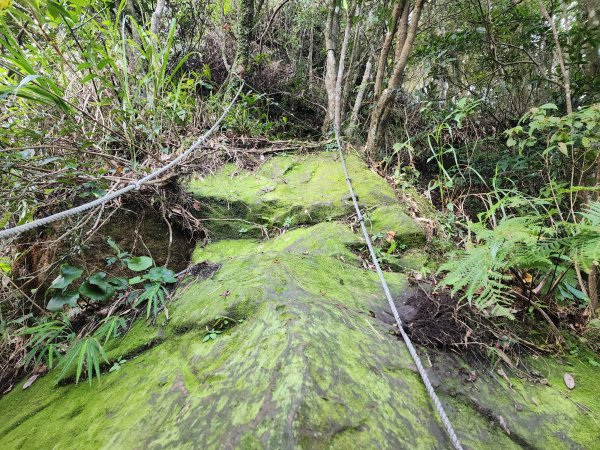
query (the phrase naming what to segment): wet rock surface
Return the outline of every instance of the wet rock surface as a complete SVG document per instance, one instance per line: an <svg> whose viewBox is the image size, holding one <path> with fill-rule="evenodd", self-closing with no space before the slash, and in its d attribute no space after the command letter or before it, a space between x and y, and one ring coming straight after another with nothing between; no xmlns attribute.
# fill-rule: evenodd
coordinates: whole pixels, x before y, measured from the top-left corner
<svg viewBox="0 0 600 450"><path fill-rule="evenodd" d="M119 370L104 374L100 382L54 387L52 372L23 391L20 386L0 399L0 448L240 448L244 449L323 448L450 448L410 357L396 333L376 274L364 267L353 249L363 244L360 236L343 220L352 212L345 199L345 184L339 164L331 153L307 157L276 157L255 173L235 173L233 166L210 178L190 182L190 188L208 215L237 220L216 222L211 228L213 243L195 250L189 278L167 310L152 327L138 320L127 335L109 349L110 360L127 359ZM581 361L566 362L578 385L571 391L561 381L566 368L551 358L530 359L525 363L539 372L546 384L510 372L504 378L498 375L499 364L490 361L476 370L454 354L422 349L422 358L465 448L593 448L599 441L600 402L594 391L599 372ZM414 251L425 241L419 227L406 215L388 185L355 158L350 158L350 170L363 207L372 212L374 232L394 230ZM402 314L409 320L417 308L408 301L415 293L402 272L389 272L385 275ZM268 240L259 240L262 228L283 228ZM205 339L208 332L219 331L216 339Z"/></svg>

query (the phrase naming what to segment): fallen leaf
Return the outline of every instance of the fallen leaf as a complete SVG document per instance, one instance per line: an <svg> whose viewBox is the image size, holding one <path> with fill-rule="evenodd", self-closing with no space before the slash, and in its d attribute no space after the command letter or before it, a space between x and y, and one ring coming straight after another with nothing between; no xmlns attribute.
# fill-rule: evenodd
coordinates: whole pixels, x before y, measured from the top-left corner
<svg viewBox="0 0 600 450"><path fill-rule="evenodd" d="M508 356L504 351L497 347L494 347L499 356L503 361L507 363L510 368L514 368L514 366L511 360Z"/></svg>
<svg viewBox="0 0 600 450"><path fill-rule="evenodd" d="M563 379L567 388L571 390L575 388L575 381L573 375L569 374L570 373L565 373L563 377Z"/></svg>
<svg viewBox="0 0 600 450"><path fill-rule="evenodd" d="M504 418L500 415L498 418L500 424L504 431L509 435L511 434L506 422Z"/></svg>
<svg viewBox="0 0 600 450"><path fill-rule="evenodd" d="M39 374L34 374L24 383L23 388L24 390L31 386L36 380L39 376Z"/></svg>
<svg viewBox="0 0 600 450"><path fill-rule="evenodd" d="M514 387L513 386L510 380L502 368L498 368L497 371L498 374L505 379L505 380L509 385L510 388Z"/></svg>

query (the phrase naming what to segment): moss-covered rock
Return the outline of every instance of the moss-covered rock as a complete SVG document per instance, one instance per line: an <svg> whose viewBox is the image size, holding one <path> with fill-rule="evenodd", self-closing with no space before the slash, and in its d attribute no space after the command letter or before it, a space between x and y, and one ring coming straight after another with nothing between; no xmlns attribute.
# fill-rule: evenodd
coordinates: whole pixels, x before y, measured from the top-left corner
<svg viewBox="0 0 600 450"><path fill-rule="evenodd" d="M192 178L188 188L201 203L200 214L213 238L237 238L241 236L261 237L262 228L279 227L293 227L305 224L313 224L333 220L353 213L353 207L348 194L344 173L335 153L323 153L316 155L301 157L294 156L276 157L263 164L257 172L239 172L233 164L227 165L218 174L202 179ZM355 156L349 156L347 162L354 186L361 204L371 208L383 205L398 205L394 191L388 184Z"/></svg>
<svg viewBox="0 0 600 450"><path fill-rule="evenodd" d="M105 373L99 382L53 387L54 373L46 374L25 391L19 386L0 399L0 449L61 448L201 448L206 449L319 448L450 448L411 359L392 327L378 318L387 308L376 273L366 270L351 249L361 245L361 238L344 222L332 220L346 215L344 180L335 170L338 164L329 154L306 158L275 158L256 174L240 173L227 182L223 173L192 185L202 201L231 220L243 209L245 220L263 220L262 227L293 215L296 224L317 223L289 230L267 241L239 237L239 230L217 228L229 238L194 250L194 263L212 262L220 269L207 279L199 279L181 288L176 298L155 327L138 320L128 334L109 349L110 360L127 359L118 370ZM551 383L543 386L511 377L512 388L494 376L481 374L475 382L464 382L461 372L471 369L456 357L433 352L423 358L465 448L592 448L599 441L597 424L600 402L594 391L599 371L582 363L567 368L575 376L577 387L571 392L561 384L562 372L568 370L549 358L532 361ZM384 182L351 157L351 168L366 179L355 183L362 201L374 213L373 226L419 236ZM390 272L385 275L395 298L400 303L410 290L404 275ZM414 270L427 259L417 248L406 253L404 262ZM230 192L240 211L217 206ZM263 203L260 189L275 185ZM305 184L307 194L289 191L288 183L296 189ZM298 206L313 208L311 215L298 213Z"/></svg>
<svg viewBox="0 0 600 450"><path fill-rule="evenodd" d="M421 227L396 204L392 204L379 207L366 215L366 224L371 234L375 234L393 232L397 241L402 244L408 247L412 247L420 245L425 242L425 236Z"/></svg>

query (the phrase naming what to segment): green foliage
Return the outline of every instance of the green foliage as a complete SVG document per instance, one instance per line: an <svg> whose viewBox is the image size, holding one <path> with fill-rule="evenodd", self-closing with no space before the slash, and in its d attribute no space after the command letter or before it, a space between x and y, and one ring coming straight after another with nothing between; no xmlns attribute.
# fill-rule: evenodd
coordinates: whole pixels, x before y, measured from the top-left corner
<svg viewBox="0 0 600 450"><path fill-rule="evenodd" d="M65 378L73 370L75 370L75 382L78 383L83 373L87 374L88 381L91 385L94 373L99 380L101 373L100 365L102 361L108 362L107 356L101 343L94 337L85 337L87 338L78 339L71 345L59 365L60 371L56 379L56 383Z"/></svg>
<svg viewBox="0 0 600 450"><path fill-rule="evenodd" d="M121 250L111 239L107 241L117 256L106 264L114 265L118 260L120 266L138 274L132 278L112 277L105 272L98 272L83 278L83 269L64 263L60 268L60 275L52 282L46 294L52 295L46 309L53 313L50 317L33 318L29 316L23 317L18 324L32 321L35 325L22 327L17 334L28 337L26 344L27 354L23 361L24 366L43 363L51 369L60 366L57 382L73 374L77 383L84 373L90 383L94 374L99 378L101 373L101 364L108 361L103 347L111 340L124 334L128 327L127 319L118 312L119 305L128 305L126 309L137 308L145 305L147 319L151 316L155 317L164 306L169 294L166 285L177 282L174 272L164 267L152 267L154 263L153 259L145 256L135 257ZM79 306L84 312L92 310L111 302L110 314L98 323L81 330L74 330L68 316L71 309ZM77 291L67 289L80 282ZM132 286L144 282L143 288L137 289Z"/></svg>
<svg viewBox="0 0 600 450"><path fill-rule="evenodd" d="M134 170L150 154L156 158L180 144L183 134L177 131L191 122L199 105L195 97L197 87L203 83L203 79L183 69L192 53L181 53L183 45L176 45L177 25L173 18L164 33L156 37L146 27L135 22L126 11L126 0L109 7L102 1L80 2L37 2L26 0L4 14L0 14L0 44L2 51L0 74L0 115L4 118L0 140L0 164L11 169L0 174L0 179L7 192L2 201L6 217L0 217L0 224L20 224L31 221L40 200L39 192L43 189L46 200L62 208L61 201L66 197L94 195L106 189L107 184L102 175L118 174L125 170ZM114 158L115 150L127 159L118 160L121 167L107 167L104 157ZM38 178L40 168L50 174L42 180ZM100 179L84 184L79 177Z"/></svg>
<svg viewBox="0 0 600 450"><path fill-rule="evenodd" d="M558 223L551 227L544 225L548 218L542 215L516 217L503 219L491 230L482 222L470 224L470 231L474 234L473 242L467 245L466 251L456 253L454 258L440 267L440 271L447 273L441 283L451 286L453 294L460 293L461 299L481 310L488 310L491 315L513 317L513 306L517 297L528 302L537 301L547 304L552 300L562 304L572 304L579 307L586 307L589 300L587 296L578 286L574 268L579 267L586 271L600 263L600 202L595 202L582 214L583 220L577 223Z"/></svg>
<svg viewBox="0 0 600 450"><path fill-rule="evenodd" d="M225 121L227 128L237 133L254 137L267 134L274 129L277 124L269 119L269 109L270 99L264 95L250 93L246 94L242 94L241 99L233 106L232 110Z"/></svg>
<svg viewBox="0 0 600 450"><path fill-rule="evenodd" d="M72 330L69 319L65 315L61 314L54 318L44 317L31 327L24 327L19 330L17 334L24 336L30 336L26 344L27 353L23 361L23 365L46 363L49 368L53 368L60 359L64 348L75 336ZM23 317L24 321L30 317Z"/></svg>
<svg viewBox="0 0 600 450"><path fill-rule="evenodd" d="M144 289L136 292L134 296L130 297L130 300L133 300L133 307L137 307L146 303L146 319L151 316L156 317L165 304L169 294L166 288L159 282L150 283L144 284Z"/></svg>
<svg viewBox="0 0 600 450"><path fill-rule="evenodd" d="M142 271L147 269L153 265L153 261L150 257L144 256L137 256L139 257L134 257L126 259L127 266L130 270L138 272Z"/></svg>
<svg viewBox="0 0 600 450"><path fill-rule="evenodd" d="M127 322L125 318L118 316L109 316L102 320L97 328L94 333L94 337L95 337L104 345L111 339L115 338L119 336L125 332L127 328Z"/></svg>

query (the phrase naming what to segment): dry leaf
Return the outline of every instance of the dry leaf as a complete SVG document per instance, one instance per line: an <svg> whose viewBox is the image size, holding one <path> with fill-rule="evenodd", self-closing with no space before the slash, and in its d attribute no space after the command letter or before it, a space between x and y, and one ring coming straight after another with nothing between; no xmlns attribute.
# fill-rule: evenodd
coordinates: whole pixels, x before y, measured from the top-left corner
<svg viewBox="0 0 600 450"><path fill-rule="evenodd" d="M511 434L506 422L502 415L498 416L499 422L504 431L509 435Z"/></svg>
<svg viewBox="0 0 600 450"><path fill-rule="evenodd" d="M565 373L563 377L563 379L567 388L571 390L575 388L575 381L573 375L569 374L570 373Z"/></svg>
<svg viewBox="0 0 600 450"><path fill-rule="evenodd" d="M500 376L504 378L504 380L508 383L510 388L514 387L513 386L510 380L502 368L498 368L497 371L497 372Z"/></svg>
<svg viewBox="0 0 600 450"><path fill-rule="evenodd" d="M39 374L34 374L24 383L23 388L24 389L26 389L32 385L36 380L39 376Z"/></svg>

